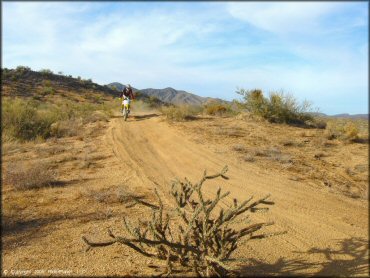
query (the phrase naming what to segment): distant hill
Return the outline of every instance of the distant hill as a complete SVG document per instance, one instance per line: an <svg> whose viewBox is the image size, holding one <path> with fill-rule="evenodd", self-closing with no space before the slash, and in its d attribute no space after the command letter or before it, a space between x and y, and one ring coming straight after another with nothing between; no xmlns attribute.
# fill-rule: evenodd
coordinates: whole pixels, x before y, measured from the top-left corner
<svg viewBox="0 0 370 278"><path fill-rule="evenodd" d="M17 69L1 69L2 77L2 96L21 97L30 97L41 100L41 99L45 100L51 97L66 97L77 101L83 99L95 101L99 95L104 98L118 96L117 92L106 86L103 86L93 82L89 79L83 79L80 77L77 78L60 74L56 74L48 70L38 71L34 71L27 67L17 67Z"/></svg>
<svg viewBox="0 0 370 278"><path fill-rule="evenodd" d="M142 93L147 95L156 97L163 101L174 104L183 104L200 105L204 103L209 99L207 98L201 97L194 94L189 93L185 91L179 90L169 87L162 89L151 89L153 88L144 89L140 90Z"/></svg>
<svg viewBox="0 0 370 278"><path fill-rule="evenodd" d="M351 114L353 115L346 113L341 114L331 115L328 117L343 118L360 119L369 119L369 114Z"/></svg>
<svg viewBox="0 0 370 278"><path fill-rule="evenodd" d="M332 115L328 115L324 113L319 113L315 112L317 113L309 113L312 114L314 116L322 117L339 118L359 119L369 119L369 114L351 114L353 115L346 113Z"/></svg>
<svg viewBox="0 0 370 278"><path fill-rule="evenodd" d="M114 90L119 91L121 92L125 87L126 89L126 85L124 85L118 82L112 82L114 83L110 83L106 85L108 87ZM137 92L139 90L133 87L132 88L133 92Z"/></svg>
<svg viewBox="0 0 370 278"><path fill-rule="evenodd" d="M150 97L153 96L166 103L176 104L177 105L182 104L197 105L201 105L211 101L226 102L226 101L220 99L207 97L203 97L181 90L177 90L170 87L162 89L155 89L151 88L143 89L138 90L133 88L133 92L138 91L141 93ZM106 85L111 88L115 88L118 90L122 90L126 86L118 82L114 82Z"/></svg>
<svg viewBox="0 0 370 278"><path fill-rule="evenodd" d="M61 74L56 74L49 70L34 71L27 67L20 66L15 69L2 69L1 75L2 77L2 88L1 95L5 97L18 97L31 98L37 100L48 102L64 101L66 99L78 102L85 101L95 103L100 103L113 97L119 97L121 91L125 86L119 83L113 83L109 85L100 85L89 79L83 79L80 77L74 77ZM150 97L144 94L137 94L136 99L149 103L152 107L156 107L168 104L158 99L150 99ZM133 88L134 93L139 90Z"/></svg>

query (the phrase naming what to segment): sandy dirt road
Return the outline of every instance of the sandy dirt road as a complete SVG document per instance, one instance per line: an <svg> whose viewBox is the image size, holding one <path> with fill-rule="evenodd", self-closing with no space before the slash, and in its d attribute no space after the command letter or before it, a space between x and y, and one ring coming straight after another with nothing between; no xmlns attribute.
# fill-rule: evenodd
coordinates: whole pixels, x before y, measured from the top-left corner
<svg viewBox="0 0 370 278"><path fill-rule="evenodd" d="M292 181L287 174L251 163L241 163L233 153L220 152L209 142L195 141L189 129L170 124L154 112L134 113L125 123L120 116L112 118L104 129L92 130L99 133L93 136L89 133L83 141L67 137L64 148L73 148L72 151L64 151L58 159L70 161L60 165L64 186L50 187L27 191L17 191L8 186L3 187L3 205L8 205L8 212L17 206L14 223L3 230L2 273L9 276L74 276L148 276L160 274L164 269L164 262L143 257L126 246L118 244L85 252L86 246L81 239L82 234L94 242L108 240L107 229L112 229L116 235L124 234L122 215L133 221L139 218L143 220L150 217L150 209L139 205L127 208L126 204L111 198L121 189L142 196L149 202L156 202L153 188L157 188L166 206L173 206L169 193L171 179L186 177L195 182L199 180L206 168L209 174L219 172L225 165L229 165L228 180L212 180L204 184L203 190L209 197L220 187L232 195L221 205L229 205L233 196L242 201L253 195L257 198L270 193L275 204L268 212L252 215L252 221L261 222L274 221L275 225L266 227L265 232L287 231L286 234L257 241L251 241L240 245L234 256L245 260L235 263L243 276L285 276L292 275L345 276L367 276L369 271L368 240L368 200L354 199L330 192L328 188L309 185L301 181ZM40 150L45 151L56 146L44 143ZM23 159L33 160L35 156L21 153Z"/></svg>
<svg viewBox="0 0 370 278"><path fill-rule="evenodd" d="M182 178L186 177L196 182L206 168L209 173L216 173L225 165L229 165L228 180L211 181L203 187L207 194L213 194L220 186L223 190L231 192L231 196L243 201L252 195L257 198L270 193L275 204L268 213L254 215L255 221L273 221L277 223L267 231L287 231L287 234L259 241L249 242L241 246L236 256L250 259L240 266L244 275L297 275L364 276L368 276L368 202L364 200L357 200L331 193L324 189L310 187L302 182L293 181L278 172L266 172L251 164L240 164L231 155L215 153L204 145L191 141L184 133L173 128L156 114L156 113L135 113L126 123L119 117L112 121L104 140L119 161L121 170L144 192L152 191L156 186L165 200L169 202L170 181L177 177ZM225 201L224 206L231 202L231 198Z"/></svg>

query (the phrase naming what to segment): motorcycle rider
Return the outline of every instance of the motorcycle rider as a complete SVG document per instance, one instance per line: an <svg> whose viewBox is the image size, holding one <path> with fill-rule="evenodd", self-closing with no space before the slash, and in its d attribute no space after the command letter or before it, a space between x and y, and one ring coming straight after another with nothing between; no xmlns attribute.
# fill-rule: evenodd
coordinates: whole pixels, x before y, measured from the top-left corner
<svg viewBox="0 0 370 278"><path fill-rule="evenodd" d="M128 84L122 91L120 95L121 103L121 113L123 110L124 106L123 102L125 99L134 100L135 98L134 94L133 93L132 88L130 84ZM129 108L128 113L130 113L130 109Z"/></svg>

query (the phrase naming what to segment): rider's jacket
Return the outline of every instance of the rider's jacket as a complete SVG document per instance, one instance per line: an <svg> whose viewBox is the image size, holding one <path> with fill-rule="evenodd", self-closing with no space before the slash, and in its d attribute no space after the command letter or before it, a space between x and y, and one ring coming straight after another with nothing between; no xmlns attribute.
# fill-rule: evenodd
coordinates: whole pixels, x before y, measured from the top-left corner
<svg viewBox="0 0 370 278"><path fill-rule="evenodd" d="M121 93L120 97L121 99L126 98L134 99L134 96L131 88L125 88Z"/></svg>

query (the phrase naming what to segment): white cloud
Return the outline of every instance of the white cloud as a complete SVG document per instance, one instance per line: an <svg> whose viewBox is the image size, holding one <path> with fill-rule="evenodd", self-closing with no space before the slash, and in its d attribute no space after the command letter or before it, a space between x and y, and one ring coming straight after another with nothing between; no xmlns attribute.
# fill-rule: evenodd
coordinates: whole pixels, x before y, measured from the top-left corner
<svg viewBox="0 0 370 278"><path fill-rule="evenodd" d="M247 3L237 2L233 3L229 3L228 8L230 15L240 20L244 21L261 29L281 35L291 34L295 35L300 34L320 33L324 31L320 22L323 17L339 10L345 8L345 3L325 2L277 2L273 3L269 2L260 3L246 2Z"/></svg>
<svg viewBox="0 0 370 278"><path fill-rule="evenodd" d="M197 94L231 99L237 97L234 93L236 86L248 88L258 87L268 90L284 89L293 93L300 98L319 99L322 94L330 95L334 92L350 91L359 84L364 89L367 71L368 43L359 45L354 51L352 42L337 44L337 38L327 35L333 33L333 26L325 29L321 19L334 12L343 10L342 6L338 7L336 3L305 2L301 3L282 2L272 3L209 3L209 9L179 9L172 6L165 8L148 8L147 4L139 3L147 9L124 11L129 3L116 3L115 9L105 10L105 3L52 3L3 3L3 61L5 66L12 67L22 64L37 70L43 68L92 79L103 84L115 81L129 83L138 88L152 87L157 88L171 87L187 90ZM227 44L224 35L228 35L239 28L240 21L264 30L258 43L251 41L241 43ZM294 61L292 68L279 57L282 50L292 56L296 55L299 61ZM281 62L265 59L271 53L276 54ZM355 27L364 23L361 16L352 21ZM336 30L340 33L344 25L340 25ZM236 33L235 36L247 36L244 34ZM316 40L324 35L325 40Z"/></svg>

